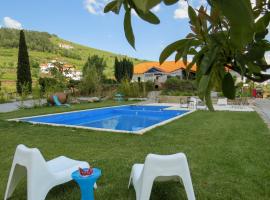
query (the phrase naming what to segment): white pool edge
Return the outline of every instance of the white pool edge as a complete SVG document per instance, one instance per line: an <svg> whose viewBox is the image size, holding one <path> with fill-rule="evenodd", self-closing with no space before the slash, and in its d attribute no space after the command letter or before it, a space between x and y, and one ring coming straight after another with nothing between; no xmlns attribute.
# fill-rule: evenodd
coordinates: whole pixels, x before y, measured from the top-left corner
<svg viewBox="0 0 270 200"><path fill-rule="evenodd" d="M137 135L142 135L146 132L150 130L166 124L192 113L196 111L197 110L188 110L188 112L185 113L169 119L140 130L136 131L129 131L110 129L98 128L81 126L71 125L57 124L53 123L37 122L27 121L29 122L21 121L22 120L30 118L47 116L63 114L78 112L85 111L102 109L107 108L128 106L131 105L137 105L135 104L129 104L127 105L111 106L96 108L87 109L72 111L56 113L40 115L36 115L32 116L24 117L19 118L7 119L7 121L22 122L28 123L36 125L48 125L58 127L64 127L80 129L84 129L109 132L125 133L129 133ZM187 110L183 110L183 111L187 111ZM143 105L146 106L148 105Z"/></svg>

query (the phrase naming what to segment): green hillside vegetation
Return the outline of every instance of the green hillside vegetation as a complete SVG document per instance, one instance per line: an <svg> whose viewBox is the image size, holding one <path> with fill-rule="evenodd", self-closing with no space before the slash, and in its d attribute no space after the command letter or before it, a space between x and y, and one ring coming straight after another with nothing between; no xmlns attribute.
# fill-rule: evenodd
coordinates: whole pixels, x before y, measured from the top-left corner
<svg viewBox="0 0 270 200"><path fill-rule="evenodd" d="M72 65L77 69L81 70L83 66L86 61L88 56L93 55L97 55L103 57L107 63L107 67L104 72L108 78L112 78L114 73L113 74L114 57L122 58L127 56L117 54L88 47L64 40L55 35L44 32L30 31L25 31L26 40L27 42L33 79L35 81L39 76L39 64L48 62L51 60L56 60L60 61L65 62ZM17 53L18 55L19 30L2 28L0 30L0 70L5 72L2 78L4 82L4 86L12 87L13 83L16 79ZM142 62L141 60L134 58L127 57L135 64ZM71 49L63 48L59 47L59 43L73 47Z"/></svg>

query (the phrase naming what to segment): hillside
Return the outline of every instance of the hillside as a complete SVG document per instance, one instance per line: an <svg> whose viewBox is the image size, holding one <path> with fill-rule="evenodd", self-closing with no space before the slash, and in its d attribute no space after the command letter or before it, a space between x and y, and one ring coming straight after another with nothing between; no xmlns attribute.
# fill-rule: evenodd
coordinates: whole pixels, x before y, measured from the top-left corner
<svg viewBox="0 0 270 200"><path fill-rule="evenodd" d="M32 71L32 75L34 79L38 77L39 69L39 64L47 62L51 60L57 60L68 63L72 65L77 69L81 69L89 55L98 55L103 57L107 63L108 66L105 70L105 74L108 78L113 76L113 65L115 57L125 57L124 55L120 55L105 51L100 50L85 46L81 45L68 41L62 39L55 35L44 32L30 31L25 31L25 34L29 52L30 60ZM19 36L19 30L2 28L0 30L0 67L5 73L2 79L4 82L4 84L11 84L15 81L16 77L16 71L17 59ZM129 58L136 64L142 61L135 58Z"/></svg>

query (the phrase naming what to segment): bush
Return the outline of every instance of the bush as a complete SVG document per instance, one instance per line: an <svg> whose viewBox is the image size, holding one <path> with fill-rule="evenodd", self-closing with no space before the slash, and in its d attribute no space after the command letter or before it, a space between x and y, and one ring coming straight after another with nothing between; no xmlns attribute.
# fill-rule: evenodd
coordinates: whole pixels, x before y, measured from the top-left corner
<svg viewBox="0 0 270 200"><path fill-rule="evenodd" d="M91 67L93 68L89 68L84 71L83 77L79 86L81 93L86 95L95 94L100 95L101 93L102 88L101 79L102 78L95 67Z"/></svg>
<svg viewBox="0 0 270 200"><path fill-rule="evenodd" d="M70 58L78 60L81 60L82 59L80 55L75 52L76 51L70 50L65 49L60 51L59 50L60 55L64 57Z"/></svg>
<svg viewBox="0 0 270 200"><path fill-rule="evenodd" d="M44 78L39 78L38 82L39 82L41 92L44 94L45 93L52 90L52 88L55 88L56 91L58 87L62 88L59 85L58 81L54 78L50 78L46 77Z"/></svg>
<svg viewBox="0 0 270 200"><path fill-rule="evenodd" d="M123 80L119 86L118 87L118 92L125 95L125 97L133 97L131 98L140 97L145 97L147 94L146 84L145 83L141 83L135 82L131 83L130 84L128 80Z"/></svg>
<svg viewBox="0 0 270 200"><path fill-rule="evenodd" d="M171 77L167 79L164 85L164 89L162 93L162 94L169 95L177 96L181 95L186 96L191 96L195 94L196 92L196 87L194 81L186 80L182 80L177 77Z"/></svg>
<svg viewBox="0 0 270 200"><path fill-rule="evenodd" d="M75 88L80 87L78 86L82 83L81 82L80 80L76 80L70 79L67 86L69 88Z"/></svg>
<svg viewBox="0 0 270 200"><path fill-rule="evenodd" d="M145 88L147 92L149 91L151 91L155 90L155 85L153 81L148 80L148 81L142 83L145 85Z"/></svg>
<svg viewBox="0 0 270 200"><path fill-rule="evenodd" d="M114 71L115 79L120 83L125 80L128 80L130 82L133 76L133 67L134 69L133 63L129 60L125 58L122 60L118 61L118 59L116 56L114 66Z"/></svg>

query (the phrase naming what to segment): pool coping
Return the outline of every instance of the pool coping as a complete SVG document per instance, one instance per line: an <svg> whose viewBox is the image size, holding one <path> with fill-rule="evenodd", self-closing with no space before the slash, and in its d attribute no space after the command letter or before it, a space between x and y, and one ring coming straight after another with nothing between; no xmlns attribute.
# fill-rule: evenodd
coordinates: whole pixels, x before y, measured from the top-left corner
<svg viewBox="0 0 270 200"><path fill-rule="evenodd" d="M152 105L147 105L127 104L129 105L109 106L97 108L93 108L80 110L71 111L56 113L47 114L41 115L37 115L25 117L9 119L7 119L7 121L11 121L18 122L28 123L36 125L46 125L58 127L66 127L70 128L83 129L92 130L109 132L124 133L130 133L136 135L142 135L146 132L157 127L161 126L180 118L192 113L196 111L197 110L187 110L189 111L185 113L180 115L166 120L148 127L142 129L137 131L129 131L121 130L109 129L101 128L89 127L73 125L68 125L52 123L38 122L33 122L29 121L27 122L22 120L30 118L39 117L49 116L54 115L58 115L62 114L79 112L86 111L102 109L109 108L115 108L120 107L133 105L142 106L150 106Z"/></svg>

